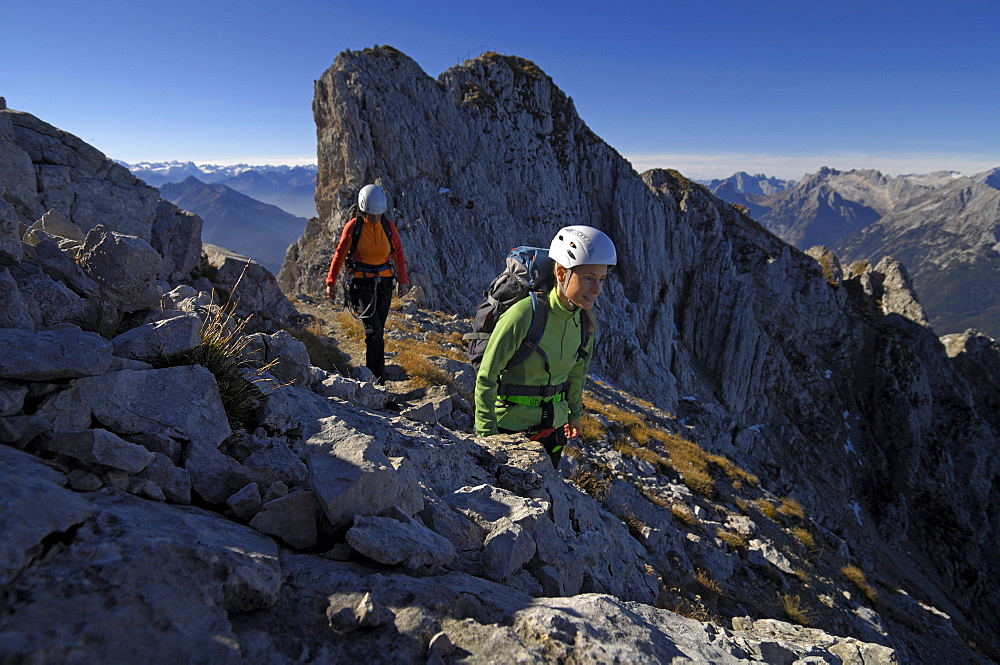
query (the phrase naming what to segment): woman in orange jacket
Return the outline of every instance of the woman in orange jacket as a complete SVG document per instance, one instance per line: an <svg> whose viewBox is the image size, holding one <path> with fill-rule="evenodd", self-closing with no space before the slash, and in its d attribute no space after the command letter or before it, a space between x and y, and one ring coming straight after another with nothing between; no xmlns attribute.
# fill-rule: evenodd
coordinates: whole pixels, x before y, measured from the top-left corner
<svg viewBox="0 0 1000 665"><path fill-rule="evenodd" d="M398 293L401 298L410 290L402 244L394 222L384 215L387 208L387 200L384 191L378 185L370 184L360 190L358 198L359 215L348 221L343 230L326 278L326 294L333 300L336 296L336 282L341 269L346 265L349 281L348 296L351 307L364 326L366 350L366 365L374 374L379 384L384 384L384 328L391 301L394 278L399 282Z"/></svg>

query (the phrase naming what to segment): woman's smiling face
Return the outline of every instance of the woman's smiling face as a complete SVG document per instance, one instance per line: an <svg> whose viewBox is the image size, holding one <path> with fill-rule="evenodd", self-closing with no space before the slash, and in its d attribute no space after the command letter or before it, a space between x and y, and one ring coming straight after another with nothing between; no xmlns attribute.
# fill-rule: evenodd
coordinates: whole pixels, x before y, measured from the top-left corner
<svg viewBox="0 0 1000 665"><path fill-rule="evenodd" d="M591 310L602 291L604 282L607 278L608 266L594 264L577 266L568 271L560 266L556 269L563 274L558 275L560 283L564 284L561 295L565 297L569 302L585 310ZM565 272L569 272L569 280L565 276Z"/></svg>

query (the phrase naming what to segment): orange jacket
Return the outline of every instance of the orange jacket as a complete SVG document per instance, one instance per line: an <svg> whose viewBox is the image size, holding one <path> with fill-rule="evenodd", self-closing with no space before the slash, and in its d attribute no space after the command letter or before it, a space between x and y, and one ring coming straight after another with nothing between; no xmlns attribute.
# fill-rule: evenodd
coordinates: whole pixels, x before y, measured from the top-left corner
<svg viewBox="0 0 1000 665"><path fill-rule="evenodd" d="M371 265L382 265L388 262L391 258L395 266L395 274L400 284L409 285L402 244L396 227L393 221L387 218L392 235L391 246L380 221L373 223L367 223L361 218L350 219L343 229L336 249L333 255L328 273L325 281L327 285L334 285L349 253L355 225L359 223L364 224L354 253L350 258L355 261ZM384 277L392 276L393 271L389 267L378 274ZM370 273L355 272L354 277L371 276Z"/></svg>

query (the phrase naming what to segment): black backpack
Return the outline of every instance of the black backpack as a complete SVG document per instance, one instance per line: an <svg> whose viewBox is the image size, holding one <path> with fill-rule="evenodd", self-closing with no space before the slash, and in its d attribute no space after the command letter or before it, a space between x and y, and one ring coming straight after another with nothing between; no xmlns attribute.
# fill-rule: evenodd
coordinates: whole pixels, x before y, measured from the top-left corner
<svg viewBox="0 0 1000 665"><path fill-rule="evenodd" d="M551 281L553 262L548 256L548 249L526 246L520 246L511 250L506 259L506 267L490 284L484 293L484 299L477 308L472 324L473 331L462 336L467 344L466 355L477 372L489 339L499 317L515 303L526 297L532 297L532 321L525 339L508 362L507 367L522 363L538 347L547 322L548 306L544 292ZM588 342L591 330L585 321L578 354L581 358L586 356L584 349Z"/></svg>

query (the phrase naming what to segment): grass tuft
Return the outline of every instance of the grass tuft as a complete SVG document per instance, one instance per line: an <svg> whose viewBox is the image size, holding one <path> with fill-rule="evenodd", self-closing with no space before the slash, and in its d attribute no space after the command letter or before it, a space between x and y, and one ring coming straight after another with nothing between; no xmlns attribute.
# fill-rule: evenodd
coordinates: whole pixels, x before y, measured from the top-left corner
<svg viewBox="0 0 1000 665"><path fill-rule="evenodd" d="M792 529L792 535L810 550L814 550L816 546L815 538L810 531L803 527L796 527Z"/></svg>
<svg viewBox="0 0 1000 665"><path fill-rule="evenodd" d="M810 621L809 612L802 606L800 597L786 594L781 596L783 614L788 621L797 625L808 626Z"/></svg>
<svg viewBox="0 0 1000 665"><path fill-rule="evenodd" d="M717 537L733 549L742 550L746 549L748 543L746 537L736 532L719 528L716 534Z"/></svg>
<svg viewBox="0 0 1000 665"><path fill-rule="evenodd" d="M782 499L777 509L777 513L790 518L799 519L803 519L805 515L804 510L800 502L794 499L786 497Z"/></svg>
<svg viewBox="0 0 1000 665"><path fill-rule="evenodd" d="M877 594L875 590L867 581L865 573L859 567L852 565L848 565L841 568L841 573L851 581L870 602L875 602L877 598Z"/></svg>

